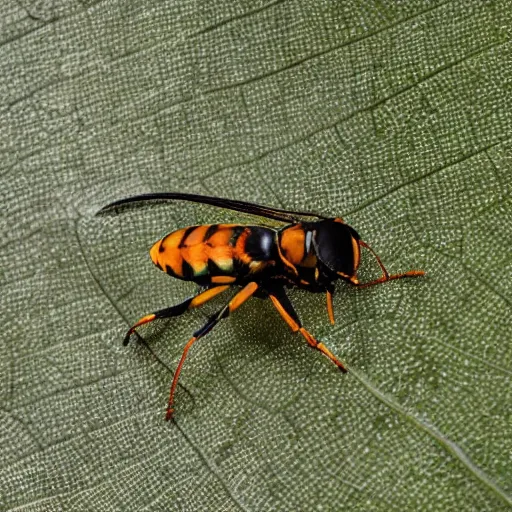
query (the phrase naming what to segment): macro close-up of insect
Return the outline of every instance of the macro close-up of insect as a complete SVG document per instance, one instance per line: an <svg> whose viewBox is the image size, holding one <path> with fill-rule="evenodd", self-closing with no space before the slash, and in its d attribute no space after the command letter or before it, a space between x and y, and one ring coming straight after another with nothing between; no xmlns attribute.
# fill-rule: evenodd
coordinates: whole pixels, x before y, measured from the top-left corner
<svg viewBox="0 0 512 512"><path fill-rule="evenodd" d="M285 223L280 229L262 225L228 224L211 224L190 226L171 232L155 243L150 250L151 261L161 270L178 279L195 282L200 286L199 292L176 305L145 315L129 329L124 339L125 346L136 328L155 320L179 316L192 308L197 308L233 286L241 288L224 307L209 317L204 325L194 333L185 346L171 385L166 420L171 419L174 411L174 396L182 366L192 345L214 328L217 323L238 308L252 296L269 299L293 332L299 332L311 347L318 349L343 372L347 371L345 365L304 328L286 293L285 288L296 287L315 293L326 293L328 319L334 325L333 298L335 281L340 279L360 288L367 287L397 279L425 275L423 270L412 270L398 274L390 274L372 248L362 240L356 231L339 217L330 218L316 213L284 210L236 200L182 193L152 193L125 198L111 203L102 208L100 213L132 203L179 200L205 204L266 218ZM382 272L379 278L361 283L357 275L363 247L373 254Z"/></svg>

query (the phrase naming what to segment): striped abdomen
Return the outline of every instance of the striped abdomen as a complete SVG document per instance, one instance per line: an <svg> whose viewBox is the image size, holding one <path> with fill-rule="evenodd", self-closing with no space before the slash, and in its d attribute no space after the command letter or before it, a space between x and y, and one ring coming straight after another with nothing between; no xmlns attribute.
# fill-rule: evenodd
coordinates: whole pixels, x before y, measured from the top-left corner
<svg viewBox="0 0 512 512"><path fill-rule="evenodd" d="M243 281L246 275L259 272L266 267L275 263L276 251L275 247L276 233L273 229L256 226L242 226L234 224L220 224L194 226L178 230L169 234L154 244L150 251L151 260L160 268L172 276L180 279L196 281L201 284L216 283L232 283L236 281Z"/></svg>

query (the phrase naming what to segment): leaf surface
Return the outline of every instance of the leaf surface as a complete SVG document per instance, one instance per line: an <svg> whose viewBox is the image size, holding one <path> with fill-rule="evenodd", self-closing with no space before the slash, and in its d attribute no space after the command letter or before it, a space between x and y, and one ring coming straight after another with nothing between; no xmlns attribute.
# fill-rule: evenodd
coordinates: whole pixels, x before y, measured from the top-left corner
<svg viewBox="0 0 512 512"><path fill-rule="evenodd" d="M512 208L512 54L510 1L484 2L274 2L60 1L50 2L4 2L0 8L0 128L2 208L1 299L4 343L0 354L1 426L0 510L372 510L510 510L512 503L512 353L511 340ZM222 300L152 330L140 329L151 350L135 340L126 348L120 344L128 327L146 313L176 303L194 291L193 285L171 279L152 265L146 250L161 236L180 227L207 222L249 222L248 216L184 203L148 206L98 218L94 213L111 200L152 191L178 191L230 197L285 208L343 216L379 254L391 273L422 267L428 276L360 290L339 283L335 299L336 326L329 325L324 297L295 290L289 294L307 328L349 366L345 376L290 332L268 302L253 299L195 346L185 364L177 395L175 424L162 421L172 374L186 340ZM362 273L368 280L379 271L366 253Z"/></svg>

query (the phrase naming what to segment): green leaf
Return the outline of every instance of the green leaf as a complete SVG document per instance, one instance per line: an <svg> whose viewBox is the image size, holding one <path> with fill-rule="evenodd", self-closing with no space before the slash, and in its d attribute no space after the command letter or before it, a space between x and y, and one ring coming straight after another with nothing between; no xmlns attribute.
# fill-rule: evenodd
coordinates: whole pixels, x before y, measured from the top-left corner
<svg viewBox="0 0 512 512"><path fill-rule="evenodd" d="M1 297L3 349L0 354L1 425L0 510L348 510L352 511L427 510L510 510L512 503L512 323L512 201L512 6L510 1L307 2L77 1L5 1L0 8L0 128L2 208ZM335 300L336 326L329 325L323 296L292 290L289 294L307 328L349 366L346 376L289 330L268 301L251 300L194 347L185 364L176 397L176 422L163 421L170 382L183 346L211 308L193 312L153 330L140 329L150 349L135 339L127 348L120 345L127 328L146 313L184 299L195 287L170 278L151 264L146 250L161 236L180 227L203 222L247 222L246 216L191 204L154 205L96 218L95 212L110 201L132 194L163 190L202 193L342 216L371 244L391 272L425 268L427 276L359 290L339 283ZM376 263L365 253L363 277L377 275Z"/></svg>

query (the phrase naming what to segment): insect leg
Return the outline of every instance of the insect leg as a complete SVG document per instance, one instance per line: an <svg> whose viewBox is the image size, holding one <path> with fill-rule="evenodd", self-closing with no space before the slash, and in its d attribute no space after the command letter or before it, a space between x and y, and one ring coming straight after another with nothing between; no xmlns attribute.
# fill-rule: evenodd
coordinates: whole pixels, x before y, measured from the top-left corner
<svg viewBox="0 0 512 512"><path fill-rule="evenodd" d="M347 370L343 363L336 358L327 348L323 343L317 341L306 329L302 327L300 320L297 314L287 296L284 289L280 288L276 288L269 292L269 296L273 304L282 317L289 326L293 332L299 332L306 340L310 346L319 350L331 360L341 371L346 372Z"/></svg>
<svg viewBox="0 0 512 512"><path fill-rule="evenodd" d="M358 242L360 246L364 247L372 253L376 259L383 273L383 274L380 278L364 283L359 282L356 276L353 276L350 280L351 283L361 288L370 286L392 280L409 277L423 276L425 272L421 270L412 270L404 273L398 274L394 274L390 275L386 268L384 266L379 257L369 245L360 239Z"/></svg>
<svg viewBox="0 0 512 512"><path fill-rule="evenodd" d="M227 285L215 287L209 288L198 294L185 300L181 303L167 308L162 309L144 316L129 329L123 341L123 345L127 345L131 336L137 327L153 321L156 319L168 318L178 316L184 313L189 309L201 306L203 304L230 287Z"/></svg>
<svg viewBox="0 0 512 512"><path fill-rule="evenodd" d="M328 288L326 292L327 308L329 319L331 324L334 325L335 323L333 304L333 301L334 287L330 287L332 288Z"/></svg>
<svg viewBox="0 0 512 512"><path fill-rule="evenodd" d="M258 283L252 282L248 284L233 297L225 307L209 318L205 325L195 332L192 337L185 346L172 381L166 415L166 420L171 420L174 410L173 406L174 396L180 373L188 352L192 345L198 340L212 330L215 325L222 319L228 317L230 313L238 308L256 292L258 288Z"/></svg>

